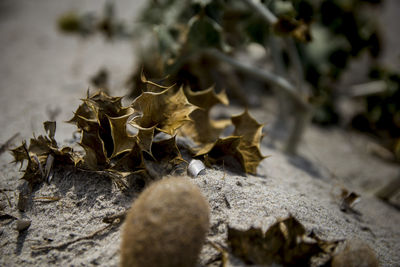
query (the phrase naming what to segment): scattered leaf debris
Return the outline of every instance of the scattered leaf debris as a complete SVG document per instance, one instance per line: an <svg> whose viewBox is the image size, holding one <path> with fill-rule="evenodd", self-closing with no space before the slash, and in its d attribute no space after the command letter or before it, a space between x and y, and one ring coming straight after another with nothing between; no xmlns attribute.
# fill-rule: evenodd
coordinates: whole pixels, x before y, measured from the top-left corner
<svg viewBox="0 0 400 267"><path fill-rule="evenodd" d="M320 239L312 233L307 235L304 226L296 219L292 215L287 218L280 220L271 226L264 234L260 228L253 228L243 231L228 227L228 244L232 253L243 261L248 264L255 264L264 265L279 264L285 266L309 266L311 258L323 254L328 254L330 258L338 242L325 241Z"/></svg>
<svg viewBox="0 0 400 267"><path fill-rule="evenodd" d="M341 194L341 200L340 207L341 211L346 212L350 212L354 213L358 215L361 215L361 213L356 210L355 210L353 206L358 202L360 201L360 195L354 192L350 192L346 189L343 188Z"/></svg>

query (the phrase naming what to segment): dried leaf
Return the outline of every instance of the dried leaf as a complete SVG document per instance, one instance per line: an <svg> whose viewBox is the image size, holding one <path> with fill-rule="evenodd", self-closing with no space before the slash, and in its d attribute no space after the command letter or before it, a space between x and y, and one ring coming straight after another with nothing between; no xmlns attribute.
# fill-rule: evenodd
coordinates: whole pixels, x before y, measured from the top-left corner
<svg viewBox="0 0 400 267"><path fill-rule="evenodd" d="M321 253L325 253L331 255L331 248L337 244L333 242L324 241L314 236L306 236L304 226L297 221L294 217L291 216L274 224L264 234L261 229L255 228L251 228L245 231L238 230L228 227L228 244L233 254L249 264L258 264L263 265L280 264L286 266L294 265L299 266L308 266L312 257L317 256ZM325 249L330 245L330 251Z"/></svg>
<svg viewBox="0 0 400 267"><path fill-rule="evenodd" d="M21 169L24 161L29 159L29 155L27 152L26 143L25 139L20 146L16 148L10 150L14 158L13 163L20 163L20 167Z"/></svg>
<svg viewBox="0 0 400 267"><path fill-rule="evenodd" d="M154 135L155 127L150 127L152 128L139 128L138 131L136 138L137 138L137 142L141 150L144 151L154 158L151 151L152 144Z"/></svg>
<svg viewBox="0 0 400 267"><path fill-rule="evenodd" d="M256 146L248 146L240 142L238 149L243 159L242 167L246 173L256 174L257 172L257 168L260 163L263 159L267 158L269 156L263 156L260 151L260 149Z"/></svg>
<svg viewBox="0 0 400 267"><path fill-rule="evenodd" d="M354 192L349 192L347 189L343 188L342 187L341 198L340 209L345 212L351 212L360 215L362 214L356 210L355 210L353 206L358 202L360 201L360 195Z"/></svg>
<svg viewBox="0 0 400 267"><path fill-rule="evenodd" d="M147 128L156 127L157 130L164 132L170 135L174 135L177 129L190 120L189 115L196 107L189 103L181 87L176 93L172 93L171 88L169 88L159 93L149 92L145 92L135 99L131 106L137 111L141 112L140 116L135 117L131 123L134 127L143 128Z"/></svg>
<svg viewBox="0 0 400 267"><path fill-rule="evenodd" d="M263 125L257 122L249 113L247 109L241 114L236 116L232 116L231 120L235 128L233 135L238 136L242 136L243 145L244 144L251 146L255 146L259 148L262 137L262 131Z"/></svg>
<svg viewBox="0 0 400 267"><path fill-rule="evenodd" d="M279 20L273 25L274 27L275 32L276 32L280 34L293 36L297 41L304 42L309 42L313 39L312 38L310 30L310 26L308 24L301 20L297 20L293 18L284 16L283 16L279 18Z"/></svg>
<svg viewBox="0 0 400 267"><path fill-rule="evenodd" d="M237 163L237 161L244 172L244 159L242 155L238 149L240 143L241 137L235 136L231 136L224 138L220 138L214 143L210 143L203 146L197 153L195 156L196 157L204 156L207 165L218 164L225 164L229 165L234 168Z"/></svg>
<svg viewBox="0 0 400 267"><path fill-rule="evenodd" d="M164 86L151 81L147 79L144 73L143 67L140 76L141 82L145 84L147 89L146 92L156 92L158 93L170 88L174 87L176 85L168 86Z"/></svg>
<svg viewBox="0 0 400 267"><path fill-rule="evenodd" d="M225 128L231 123L230 120L221 120L217 121L210 119L209 113L212 107L217 104L221 104L228 105L229 103L228 99L224 91L216 95L214 88L213 87L202 91L194 92L189 89L186 90L186 94L189 102L201 108L193 111L190 115L192 121L187 124L183 127L181 131L183 135L191 137L194 141L205 144L206 143L215 142L220 135L224 128Z"/></svg>
<svg viewBox="0 0 400 267"><path fill-rule="evenodd" d="M188 87L186 90L186 94L188 101L192 104L201 108L205 110L209 110L214 106L218 104L228 105L229 104L229 100L228 99L225 91L223 91L217 94L215 91L214 87L211 87L205 90L195 92L189 89Z"/></svg>
<svg viewBox="0 0 400 267"><path fill-rule="evenodd" d="M41 135L36 138L31 138L30 140L30 144L28 148L28 151L33 154L40 156L48 154L51 151L52 141L45 137Z"/></svg>
<svg viewBox="0 0 400 267"><path fill-rule="evenodd" d="M100 137L99 132L99 126L96 122L90 125L90 131L83 131L81 137L79 144L84 148L85 152L84 161L86 166L93 170L98 168L102 168L102 166L108 166L109 161L106 155L106 150L103 141Z"/></svg>
<svg viewBox="0 0 400 267"><path fill-rule="evenodd" d="M44 122L44 128L46 132L50 139L56 143L55 138L56 126L56 122L54 121L48 121Z"/></svg>
<svg viewBox="0 0 400 267"><path fill-rule="evenodd" d="M116 162L116 163L112 168L113 170L121 172L133 172L138 170L145 169L145 165L142 152L137 142L134 142L132 147L130 151L120 159Z"/></svg>
<svg viewBox="0 0 400 267"><path fill-rule="evenodd" d="M196 157L208 154L209 157L216 159L220 158L226 155L230 155L234 156L235 155L239 152L237 148L238 148L240 141L241 137L235 136L231 136L229 137L223 138L219 138L215 143L211 143L207 144L200 149L195 156Z"/></svg>
<svg viewBox="0 0 400 267"><path fill-rule="evenodd" d="M163 162L168 163L174 165L174 166L183 162L185 162L181 155L181 154L176 144L176 138L177 137L173 136L172 137L164 140L153 142L152 149L152 154L157 161L159 162Z"/></svg>
<svg viewBox="0 0 400 267"><path fill-rule="evenodd" d="M132 147L136 139L134 136L129 135L126 129L127 121L133 113L133 109L126 110L127 114L118 117L111 117L107 116L109 121L111 133L113 144L113 152L110 158L112 158L122 153L129 151Z"/></svg>
<svg viewBox="0 0 400 267"><path fill-rule="evenodd" d="M263 125L257 122L248 112L248 110L244 110L246 111L240 115L232 117L231 120L235 127L234 135L238 136L242 136L238 149L242 155L244 161L243 166L245 172L249 173L256 174L259 163L266 157L261 154L260 148L260 144L262 137L262 131Z"/></svg>
<svg viewBox="0 0 400 267"><path fill-rule="evenodd" d="M238 161L241 167L244 172L249 173L256 174L257 168L260 162L267 157L262 155L259 148L259 144L255 145L250 145L244 141L242 136L230 136L225 138L220 138L214 143L210 143L205 145L196 153L195 157L203 156L207 155L207 159L209 160L211 164L217 163L224 160L227 156L231 156Z"/></svg>

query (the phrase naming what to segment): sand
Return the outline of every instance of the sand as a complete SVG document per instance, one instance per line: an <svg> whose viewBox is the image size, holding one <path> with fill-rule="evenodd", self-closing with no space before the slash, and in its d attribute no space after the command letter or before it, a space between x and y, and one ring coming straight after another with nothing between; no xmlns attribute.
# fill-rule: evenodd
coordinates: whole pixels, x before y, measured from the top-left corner
<svg viewBox="0 0 400 267"><path fill-rule="evenodd" d="M289 157L269 145L268 136L262 143L262 153L271 156L262 162L258 169L258 176L233 173L220 167L208 168L204 174L189 180L198 185L209 201L211 208L211 226L207 239L225 245L228 225L241 229L260 227L265 230L278 219L292 214L310 231L327 240L337 240L357 238L367 243L375 251L382 266L398 266L400 262L400 213L396 208L374 197L373 193L399 173L398 165L382 161L368 153L367 146L372 143L368 138L336 128L325 130L313 126L308 129L298 157ZM101 10L103 1L9 1L0 2L0 94L0 144L16 133L20 133L14 144L31 137L33 132L37 135L43 133L42 122L49 119L49 109L59 109L56 138L60 144L68 144L75 127L65 123L72 115L89 86L88 77L105 65L110 71L114 96L124 94L124 82L135 62L132 52L132 44L124 42L105 42L101 36L95 36L85 40L60 34L55 27L55 21L60 14L70 9ZM0 220L0 266L118 266L121 224L117 224L95 236L60 248L46 251L35 251L33 246L55 245L87 235L108 225L101 219L127 209L141 191L138 183L126 193L122 193L105 177L78 172L69 168L58 168L51 183L41 185L31 195L25 212L20 212L16 209L18 192L26 187L17 166L9 163L12 159L8 152L0 155L0 188L10 190L0 195L0 203L4 213L32 221L29 229L20 233L16 230L16 220ZM361 201L353 207L362 215L341 211L338 193L342 186L361 195ZM218 263L218 252L209 245L205 245L199 260L199 266L207 266ZM118 1L117 7L123 17L130 19L143 1ZM271 123L273 117L262 109L250 110L261 123ZM59 197L59 200L50 202L36 198L45 197ZM243 109L235 107L224 111L235 114Z"/></svg>

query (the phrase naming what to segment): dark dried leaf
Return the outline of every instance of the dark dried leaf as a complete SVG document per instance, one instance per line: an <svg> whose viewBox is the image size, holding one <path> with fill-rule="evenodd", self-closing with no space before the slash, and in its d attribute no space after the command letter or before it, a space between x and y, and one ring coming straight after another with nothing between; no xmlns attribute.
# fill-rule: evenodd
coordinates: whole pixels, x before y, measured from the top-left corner
<svg viewBox="0 0 400 267"><path fill-rule="evenodd" d="M223 158L229 155L236 159L240 164L241 167L244 172L249 173L256 174L259 163L266 157L261 154L260 149L260 143L262 136L262 125L257 122L246 110L243 114L232 117L232 121L235 126L234 135L226 138L220 138L214 143L205 144L196 154L196 156L206 155L211 164L223 160Z"/></svg>
<svg viewBox="0 0 400 267"><path fill-rule="evenodd" d="M152 147L152 154L157 161L159 162L163 162L175 165L182 163L184 161L178 148L176 142L176 138L177 137L173 136L172 137L164 140L153 142Z"/></svg>
<svg viewBox="0 0 400 267"><path fill-rule="evenodd" d="M301 42L309 42L313 39L312 38L309 25L303 21L294 19L295 18L287 17L284 16L279 18L278 22L274 24L274 29L277 33L285 35L291 35L297 40Z"/></svg>
<svg viewBox="0 0 400 267"><path fill-rule="evenodd" d="M123 172L133 172L138 170L145 169L145 165L142 152L137 142L134 142L132 147L130 151L120 159L116 162L116 163L112 168L113 170Z"/></svg>
<svg viewBox="0 0 400 267"><path fill-rule="evenodd" d="M14 149L9 150L12 154L14 158L13 162L16 163L20 163L20 168L22 168L22 165L24 161L29 159L29 155L27 152L26 143L25 139L20 146Z"/></svg>
<svg viewBox="0 0 400 267"><path fill-rule="evenodd" d="M281 220L274 224L264 234L260 229L254 228L244 231L228 228L228 244L233 254L249 264L258 264L263 265L280 264L286 266L308 266L312 257L317 256L321 253L327 253L331 257L332 248L327 252L327 246L336 246L335 242L324 241L314 236L306 236L304 227L291 215L288 219Z"/></svg>
<svg viewBox="0 0 400 267"><path fill-rule="evenodd" d="M44 123L44 128L48 136L53 143L54 144L56 144L55 138L56 126L56 122L54 121L47 121L45 122Z"/></svg>

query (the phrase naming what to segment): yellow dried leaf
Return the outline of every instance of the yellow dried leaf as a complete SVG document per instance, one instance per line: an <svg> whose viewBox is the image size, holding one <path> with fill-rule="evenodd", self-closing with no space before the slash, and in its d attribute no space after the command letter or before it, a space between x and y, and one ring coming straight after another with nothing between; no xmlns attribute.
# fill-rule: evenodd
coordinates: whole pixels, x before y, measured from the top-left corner
<svg viewBox="0 0 400 267"><path fill-rule="evenodd" d="M213 142L219 137L224 128L225 128L231 123L229 119L227 120L211 120L209 113L211 108L217 104L221 104L228 105L229 102L225 92L223 90L220 94L216 94L213 87L202 91L194 92L189 89L186 90L187 97L190 103L191 103L201 108L193 111L190 115L192 121L187 124L183 127L181 131L183 135L191 137L195 141L203 144Z"/></svg>
<svg viewBox="0 0 400 267"><path fill-rule="evenodd" d="M140 116L135 117L131 123L134 127L147 128L156 127L157 130L164 132L170 135L174 135L177 129L190 120L189 115L196 107L189 103L181 87L176 93L172 93L171 88L169 88L159 93L149 92L145 92L135 99L131 106L137 111L141 112Z"/></svg>
<svg viewBox="0 0 400 267"><path fill-rule="evenodd" d="M229 105L229 101L225 91L221 91L219 94L215 93L215 91L214 87L211 87L205 90L195 92L188 88L186 90L187 100L188 98L189 102L205 110L209 110L214 106L217 104Z"/></svg>
<svg viewBox="0 0 400 267"><path fill-rule="evenodd" d="M235 127L234 133L233 134L237 136L242 136L238 149L242 155L244 162L243 167L246 173L256 174L259 163L266 157L261 154L260 148L260 144L262 137L262 131L263 125L259 123L249 114L248 110L245 110L242 114L232 117L231 120Z"/></svg>
<svg viewBox="0 0 400 267"><path fill-rule="evenodd" d="M16 163L20 163L20 168L22 168L22 165L24 160L28 160L29 155L27 154L27 150L25 149L26 145L26 143L27 142L23 141L22 145L19 146L14 149L12 149L10 150L14 158L13 162Z"/></svg>
<svg viewBox="0 0 400 267"><path fill-rule="evenodd" d="M152 128L139 128L136 136L138 144L141 150L144 151L154 158L151 151L153 139L154 135L155 127L150 127Z"/></svg>
<svg viewBox="0 0 400 267"><path fill-rule="evenodd" d="M140 75L141 82L145 84L146 86L146 92L161 92L167 89L171 88L175 86L175 84L171 86L164 86L151 81L147 79L144 73L143 68Z"/></svg>
<svg viewBox="0 0 400 267"><path fill-rule="evenodd" d="M242 140L246 145L260 147L260 143L262 138L262 131L263 125L257 122L249 113L247 109L241 114L236 116L232 116L231 120L235 128L233 135L238 136L243 136Z"/></svg>
<svg viewBox="0 0 400 267"><path fill-rule="evenodd" d="M112 140L113 142L113 150L112 154L110 158L115 157L120 154L128 151L132 149L133 145L136 141L136 137L129 135L126 128L128 118L133 114L133 109L128 109L126 114L119 117L111 117L107 116L109 121Z"/></svg>
<svg viewBox="0 0 400 267"><path fill-rule="evenodd" d="M267 158L267 156L263 156L260 151L260 149L256 146L250 146L242 145L242 140L238 147L238 150L241 155L243 159L243 163L242 167L246 173L257 174L257 168L260 163L263 159Z"/></svg>
<svg viewBox="0 0 400 267"><path fill-rule="evenodd" d="M47 121L45 122L44 123L44 127L47 134L51 140L55 143L56 143L55 140L56 124L56 122L54 121Z"/></svg>

